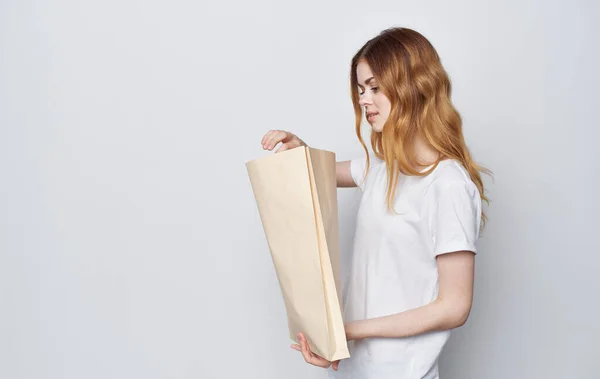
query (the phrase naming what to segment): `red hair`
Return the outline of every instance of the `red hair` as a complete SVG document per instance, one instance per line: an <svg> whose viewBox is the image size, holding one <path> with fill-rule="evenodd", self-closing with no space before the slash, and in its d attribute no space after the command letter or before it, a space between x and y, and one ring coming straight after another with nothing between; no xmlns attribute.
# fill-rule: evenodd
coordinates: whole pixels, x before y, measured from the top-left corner
<svg viewBox="0 0 600 379"><path fill-rule="evenodd" d="M396 190L399 174L425 176L432 172L442 159L455 159L463 165L476 185L482 200L488 202L480 172L490 174L490 171L474 162L463 138L461 117L451 102L451 83L436 51L430 42L422 34L407 28L391 28L383 31L364 45L354 56L351 63L351 96L355 112L356 134L367 155L367 175L370 162L368 151L361 135L363 111L359 104L358 83L356 71L359 62L367 62L381 90L391 102L391 110L381 132L371 131L371 145L375 155L386 162L388 175L387 206L393 213L393 195ZM431 169L421 173L413 169L422 163L416 160L414 152L414 142L417 135L421 137L430 147L439 153L440 157ZM482 229L486 221L486 214L482 211Z"/></svg>

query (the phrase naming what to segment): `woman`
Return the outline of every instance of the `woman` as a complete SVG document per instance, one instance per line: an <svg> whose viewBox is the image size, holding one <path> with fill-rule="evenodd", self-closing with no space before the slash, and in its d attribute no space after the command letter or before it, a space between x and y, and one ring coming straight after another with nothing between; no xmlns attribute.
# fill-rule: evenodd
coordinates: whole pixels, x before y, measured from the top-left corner
<svg viewBox="0 0 600 379"><path fill-rule="evenodd" d="M331 378L387 379L438 378L438 358L453 329L464 324L470 312L473 292L475 243L486 219L481 206L486 199L480 173L486 171L472 160L462 134L461 119L451 102L451 84L435 49L424 36L408 28L390 28L367 42L353 57L351 65L351 94L356 116L356 133L367 157L336 163L337 187L359 187L363 192L358 213L351 267L343 301L343 313L351 357L343 361L329 362L310 351L305 337L301 332L292 348L301 351L307 363L327 368ZM262 138L263 149L271 150L280 142L279 152L306 144L293 133L274 129ZM375 157L371 161L360 131L363 114L371 126L371 144Z"/></svg>

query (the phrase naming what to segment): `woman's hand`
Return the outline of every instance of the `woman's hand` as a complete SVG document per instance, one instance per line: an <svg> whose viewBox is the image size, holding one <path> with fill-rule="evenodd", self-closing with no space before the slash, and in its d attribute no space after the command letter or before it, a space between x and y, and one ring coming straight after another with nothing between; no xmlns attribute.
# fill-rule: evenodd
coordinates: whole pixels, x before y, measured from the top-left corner
<svg viewBox="0 0 600 379"><path fill-rule="evenodd" d="M307 146L305 142L292 133L286 131L280 130L271 130L265 134L261 142L263 149L272 150L280 141L282 144L275 153L276 153L291 149L301 146Z"/></svg>
<svg viewBox="0 0 600 379"><path fill-rule="evenodd" d="M333 370L337 371L339 366L339 360L331 362L320 356L311 352L307 341L305 337L302 333L298 333L297 337L299 344L294 344L290 347L301 352L306 362L318 367L327 368L332 366Z"/></svg>

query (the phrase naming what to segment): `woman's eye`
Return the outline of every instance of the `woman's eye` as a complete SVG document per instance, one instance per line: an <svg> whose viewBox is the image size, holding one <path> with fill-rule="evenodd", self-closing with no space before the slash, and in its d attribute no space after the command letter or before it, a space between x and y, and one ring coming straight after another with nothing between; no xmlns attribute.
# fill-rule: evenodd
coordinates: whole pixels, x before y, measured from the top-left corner
<svg viewBox="0 0 600 379"><path fill-rule="evenodd" d="M372 93L377 93L379 91L379 87L373 87L370 89L374 92ZM359 90L359 95L361 95L365 94L365 91L361 92Z"/></svg>

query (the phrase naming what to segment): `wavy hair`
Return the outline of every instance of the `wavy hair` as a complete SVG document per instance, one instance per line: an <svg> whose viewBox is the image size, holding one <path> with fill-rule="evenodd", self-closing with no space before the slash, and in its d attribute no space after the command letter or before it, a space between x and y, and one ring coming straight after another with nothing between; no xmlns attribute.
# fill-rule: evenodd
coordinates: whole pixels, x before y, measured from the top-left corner
<svg viewBox="0 0 600 379"><path fill-rule="evenodd" d="M367 42L352 58L350 78L351 84L351 96L355 113L356 134L367 155L366 178L370 164L369 154L361 134L361 126L364 115L359 103L357 67L362 60L368 64L381 90L391 103L391 110L381 132L371 131L371 146L376 157L386 162L388 176L387 205L389 210L395 213L393 205L399 174L418 176L426 176L436 168L441 160L454 159L460 162L466 169L478 189L482 200L488 203L480 173L492 174L489 170L475 163L466 145L462 131L462 119L451 101L451 82L434 47L422 34L407 28L388 28ZM413 167L420 164L414 155L414 141L419 134L431 148L438 152L440 156L431 169L423 172L416 171ZM488 218L482 210L482 230Z"/></svg>

